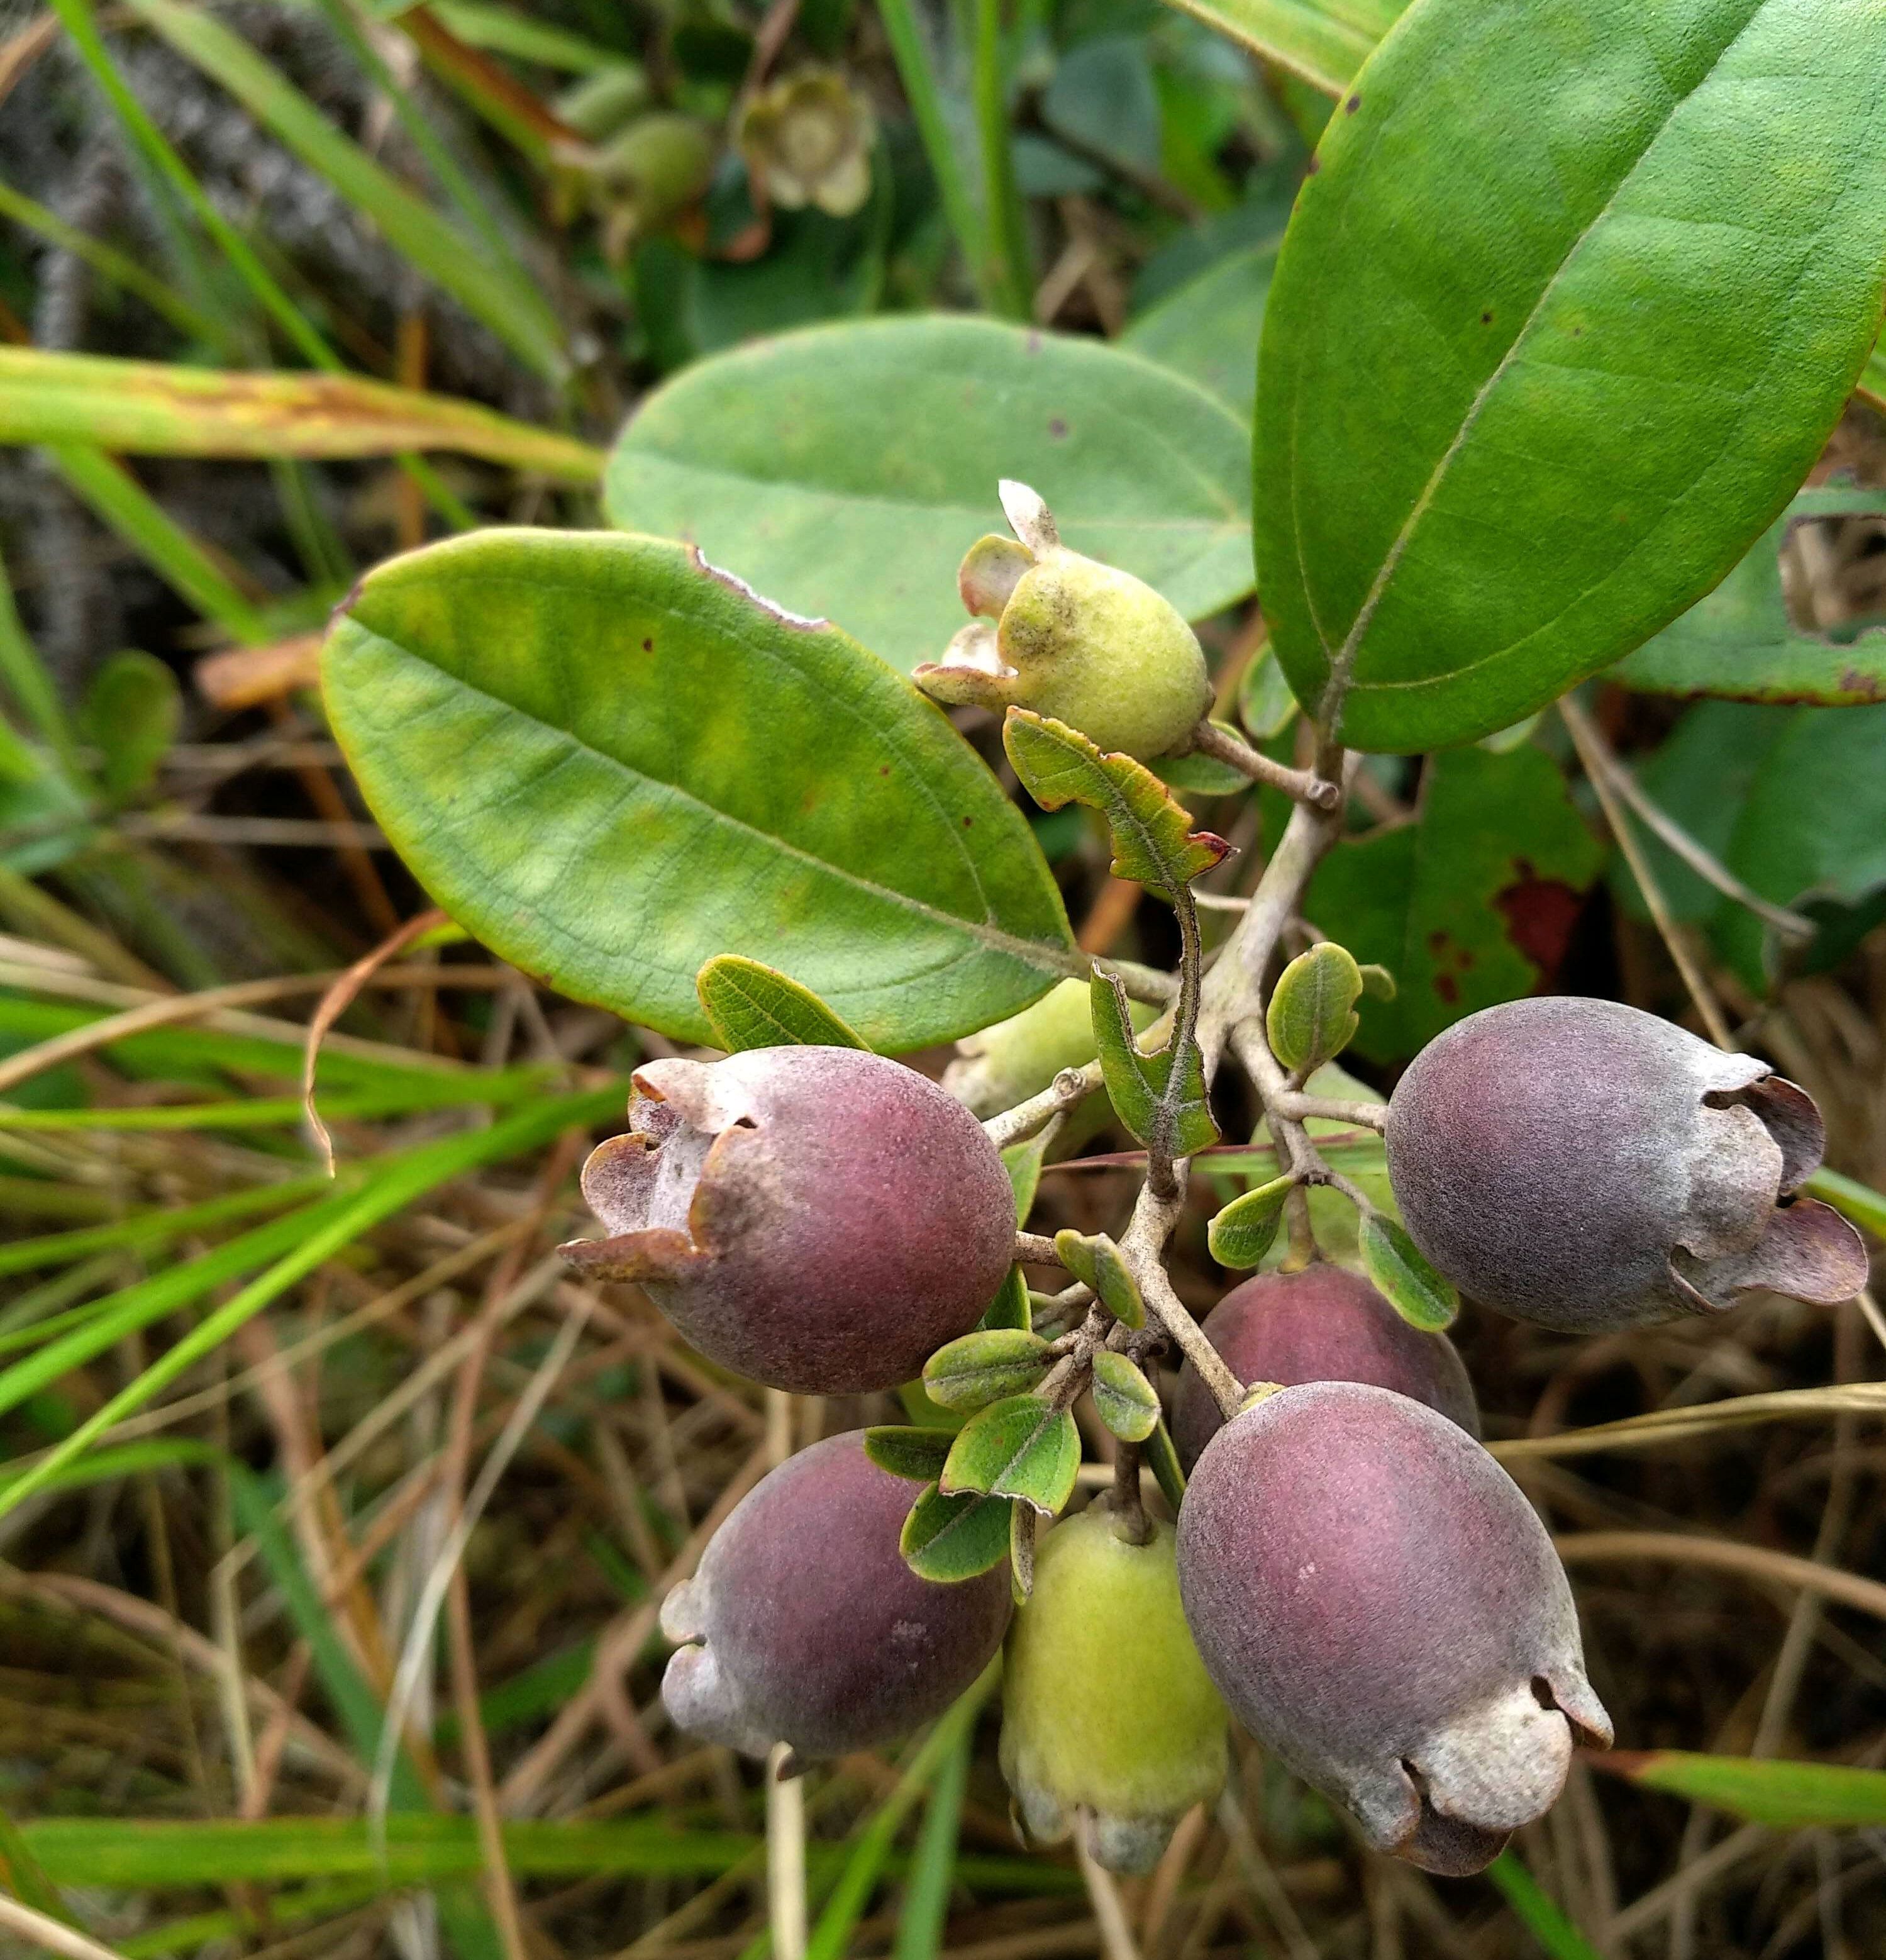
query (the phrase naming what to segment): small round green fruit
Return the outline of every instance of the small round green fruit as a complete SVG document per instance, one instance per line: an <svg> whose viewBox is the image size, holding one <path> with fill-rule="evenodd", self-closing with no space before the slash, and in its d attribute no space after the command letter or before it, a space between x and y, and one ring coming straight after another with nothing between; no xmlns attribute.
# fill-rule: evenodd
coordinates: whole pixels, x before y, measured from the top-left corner
<svg viewBox="0 0 1886 1960"><path fill-rule="evenodd" d="M1092 1849L1102 1865L1127 1873L1150 1869L1187 1810L1215 1796L1226 1774L1226 1711L1201 1662L1185 1618L1178 1587L1173 1529L1156 1522L1146 1543L1134 1542L1109 1504L1102 1500L1050 1531L1038 1551L1032 1596L1016 1610L1006 1652L1000 1764L1030 1838L1051 1844L1070 1836L1078 1812L1092 1815Z"/></svg>

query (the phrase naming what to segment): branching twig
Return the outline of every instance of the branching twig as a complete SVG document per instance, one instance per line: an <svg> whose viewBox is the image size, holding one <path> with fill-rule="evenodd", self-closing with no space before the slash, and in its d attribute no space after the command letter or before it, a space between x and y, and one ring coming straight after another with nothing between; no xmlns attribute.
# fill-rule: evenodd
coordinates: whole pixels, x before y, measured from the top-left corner
<svg viewBox="0 0 1886 1960"><path fill-rule="evenodd" d="M1296 800L1331 811L1339 808L1343 797L1340 784L1312 772L1295 769L1272 760L1222 727L1207 719L1202 721L1193 738L1193 751L1221 761L1258 783L1278 789Z"/></svg>
<svg viewBox="0 0 1886 1960"><path fill-rule="evenodd" d="M999 1150L1032 1137L1056 1117L1075 1106L1102 1084L1102 1067L1097 1060L1081 1068L1060 1071L1048 1088L1013 1108L986 1120L983 1125L986 1134Z"/></svg>

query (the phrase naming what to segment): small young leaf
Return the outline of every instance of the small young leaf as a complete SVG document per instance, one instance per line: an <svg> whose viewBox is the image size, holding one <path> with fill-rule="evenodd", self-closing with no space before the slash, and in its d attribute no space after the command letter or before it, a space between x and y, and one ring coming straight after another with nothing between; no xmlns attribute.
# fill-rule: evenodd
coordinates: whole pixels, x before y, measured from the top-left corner
<svg viewBox="0 0 1886 1960"><path fill-rule="evenodd" d="M975 1332L950 1342L932 1355L924 1367L923 1378L927 1393L939 1405L953 1410L978 1410L1005 1398L1029 1395L1052 1365L1054 1358L1048 1342L1029 1332L1013 1327Z"/></svg>
<svg viewBox="0 0 1886 1960"><path fill-rule="evenodd" d="M744 956L723 954L704 963L696 975L696 992L719 1045L730 1053L759 1048L794 1045L813 1045L866 1049L867 1044L813 992L776 969Z"/></svg>
<svg viewBox="0 0 1886 1960"><path fill-rule="evenodd" d="M1052 811L1075 800L1101 811L1108 823L1114 854L1113 873L1169 897L1223 860L1231 847L1210 832L1191 831L1191 818L1151 771L1129 756L1104 752L1078 730L1026 709L1010 708L1004 722L1003 744L1023 784L1042 807Z"/></svg>
<svg viewBox="0 0 1886 1960"><path fill-rule="evenodd" d="M1056 1252L1065 1270L1092 1288L1102 1306L1128 1328L1137 1330L1146 1325L1145 1308L1140 1288L1114 1241L1106 1235L1084 1235L1066 1228L1055 1234Z"/></svg>
<svg viewBox="0 0 1886 1960"><path fill-rule="evenodd" d="M940 1489L946 1497L968 1491L1022 1500L1049 1517L1058 1512L1072 1491L1081 1456L1079 1433L1071 1413L1029 1395L1016 1395L984 1408L959 1433L940 1478Z"/></svg>
<svg viewBox="0 0 1886 1960"><path fill-rule="evenodd" d="M1010 1551L1012 1596L1016 1605L1023 1605L1032 1593L1036 1545L1037 1513L1028 1504L1013 1502L1010 1507Z"/></svg>
<svg viewBox="0 0 1886 1960"><path fill-rule="evenodd" d="M1397 998L1398 987L1394 975L1386 966L1374 963L1362 963L1359 969L1363 992L1368 998L1385 1002L1391 1002Z"/></svg>
<svg viewBox="0 0 1886 1960"><path fill-rule="evenodd" d="M1241 681L1239 691L1239 714L1246 730L1261 742L1271 741L1286 728L1298 711L1298 704L1275 657L1266 644L1252 660Z"/></svg>
<svg viewBox="0 0 1886 1960"><path fill-rule="evenodd" d="M1146 1144L1151 1136L1172 1065L1169 1047L1150 1056L1140 1051L1133 1034L1125 994L1118 978L1096 971L1089 985L1094 1033L1107 1092L1122 1123L1137 1141ZM1219 1135L1210 1112L1200 1052L1195 1043L1188 1045L1171 1144L1175 1157L1188 1156L1217 1142Z"/></svg>
<svg viewBox="0 0 1886 1960"><path fill-rule="evenodd" d="M1236 1271L1254 1268L1259 1264L1276 1238L1285 1201L1295 1181L1286 1174L1244 1193L1220 1211L1208 1226L1208 1245L1212 1257L1220 1265Z"/></svg>
<svg viewBox="0 0 1886 1960"><path fill-rule="evenodd" d="M1014 1193L1017 1228L1025 1226L1032 1208L1046 1149L1050 1140L1051 1125L1032 1138L1009 1147L1000 1153Z"/></svg>
<svg viewBox="0 0 1886 1960"><path fill-rule="evenodd" d="M1439 1332L1450 1325L1458 1310L1458 1297L1453 1287L1428 1263L1402 1227L1379 1213L1371 1212L1363 1217L1359 1230L1359 1246L1368 1278L1410 1324L1427 1331Z"/></svg>
<svg viewBox="0 0 1886 1960"><path fill-rule="evenodd" d="M177 679L170 668L148 653L130 648L110 655L97 672L78 711L78 728L81 738L100 750L100 781L108 797L116 802L148 788L181 726L183 708Z"/></svg>
<svg viewBox="0 0 1886 1960"><path fill-rule="evenodd" d="M1363 991L1363 980L1356 960L1342 946L1324 940L1290 962L1279 978L1266 1010L1266 1026L1273 1052L1286 1069L1307 1073L1336 1057L1353 1037L1359 1023L1353 1006Z"/></svg>
<svg viewBox="0 0 1886 1960"><path fill-rule="evenodd" d="M1143 1460L1153 1471L1162 1494L1176 1515L1185 1497L1187 1480L1167 1424L1162 1416L1144 1446Z"/></svg>
<svg viewBox="0 0 1886 1960"><path fill-rule="evenodd" d="M983 1316L981 1325L984 1330L1019 1329L1025 1332L1032 1330L1032 1312L1030 1294L1022 1268L1012 1266L996 1297Z"/></svg>
<svg viewBox="0 0 1886 1960"><path fill-rule="evenodd" d="M895 1476L928 1483L940 1476L956 1432L939 1428L880 1426L866 1429L863 1448L869 1459Z"/></svg>
<svg viewBox="0 0 1886 1960"><path fill-rule="evenodd" d="M1093 1357L1092 1395L1096 1409L1108 1429L1120 1439L1131 1443L1142 1443L1151 1435L1160 1420L1159 1395L1139 1368L1126 1356L1103 1348Z"/></svg>
<svg viewBox="0 0 1886 1960"><path fill-rule="evenodd" d="M942 1583L954 1583L972 1579L993 1568L1009 1554L1011 1504L1007 1499L972 1494L944 1494L933 1482L921 1492L905 1519L900 1536L900 1550L909 1567L921 1577Z"/></svg>

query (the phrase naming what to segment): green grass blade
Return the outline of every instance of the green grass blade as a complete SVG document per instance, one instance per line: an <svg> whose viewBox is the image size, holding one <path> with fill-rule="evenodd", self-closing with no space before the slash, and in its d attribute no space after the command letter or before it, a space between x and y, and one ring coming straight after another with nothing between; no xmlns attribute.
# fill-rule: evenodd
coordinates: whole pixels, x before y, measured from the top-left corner
<svg viewBox="0 0 1886 1960"><path fill-rule="evenodd" d="M4 183L0 183L0 215L33 232L59 250L78 257L108 281L140 299L186 335L213 345L220 344L223 332L217 323L183 299L132 258L66 222L52 211Z"/></svg>
<svg viewBox="0 0 1886 1960"><path fill-rule="evenodd" d="M1540 1886L1517 1854L1508 1850L1487 1868L1487 1876L1503 1895L1512 1910L1551 1960L1600 1960L1597 1952Z"/></svg>
<svg viewBox="0 0 1886 1960"><path fill-rule="evenodd" d="M472 249L467 237L413 195L349 138L253 47L207 13L175 5L171 0L129 0L132 10L176 50L221 85L283 144L372 221L392 247L439 288L459 301L544 379L559 383L569 371L558 323L539 292L521 276Z"/></svg>
<svg viewBox="0 0 1886 1960"><path fill-rule="evenodd" d="M999 1678L999 1664L994 1664L940 1720L911 1758L898 1783L857 1838L832 1893L809 1939L805 1960L843 1960L858 1920L885 1871L894 1839L905 1819L929 1788L944 1762L966 1745L983 1702Z"/></svg>
<svg viewBox="0 0 1886 1960"><path fill-rule="evenodd" d="M475 1818L434 1813L402 1812L387 1818L385 1866L364 1820L297 1815L255 1822L151 1821L121 1818L46 1818L21 1823L21 1835L52 1882L161 1891L221 1887L231 1882L281 1882L347 1879L382 1881L386 1889L479 1873L481 1855ZM657 1818L612 1822L508 1821L503 1828L507 1860L518 1878L584 1877L609 1874L688 1878L716 1876L762 1852L764 1841L752 1834L679 1828ZM1083 1891L1080 1877L1071 1868L1041 1858L972 1854L959 1859L958 1877L978 1891L1012 1896L1074 1896ZM842 1869L850 1857L847 1846L813 1842L807 1847L809 1866L822 1878ZM884 1861L886 1876L902 1876L911 1861L894 1852Z"/></svg>
<svg viewBox="0 0 1886 1960"><path fill-rule="evenodd" d="M150 1251L177 1237L281 1208L331 1185L331 1180L323 1172L313 1172L278 1182L240 1190L196 1205L141 1211L110 1223L0 1244L0 1277L73 1262L101 1252Z"/></svg>
<svg viewBox="0 0 1886 1960"><path fill-rule="evenodd" d="M470 46L574 74L588 74L628 65L629 58L549 22L539 21L508 7L485 4L483 0L434 0L431 10L457 39Z"/></svg>
<svg viewBox="0 0 1886 1960"><path fill-rule="evenodd" d="M148 1440L98 1451L56 1475L42 1488L49 1490L76 1490L170 1468L229 1467L229 1460L224 1452L187 1437ZM22 1469L11 1466L0 1468L0 1492L27 1473Z"/></svg>
<svg viewBox="0 0 1886 1960"><path fill-rule="evenodd" d="M1815 1171L1804 1181L1802 1188L1808 1195L1820 1199L1877 1236L1886 1239L1886 1195L1844 1175L1824 1168Z"/></svg>
<svg viewBox="0 0 1886 1960"><path fill-rule="evenodd" d="M1743 1758L1665 1750L1620 1753L1616 1761L1601 1759L1602 1768L1637 1784L1724 1810L1744 1820L1779 1829L1863 1828L1886 1825L1886 1771L1834 1764Z"/></svg>
<svg viewBox="0 0 1886 1960"><path fill-rule="evenodd" d="M0 1810L0 1888L24 1904L58 1920L69 1923L69 1917L59 1895L14 1823L5 1812Z"/></svg>
<svg viewBox="0 0 1886 1960"><path fill-rule="evenodd" d="M956 1860L961 1818L972 1749L973 1736L965 1727L938 1768L911 1863L893 1949L892 1960L936 1960L941 1949Z"/></svg>
<svg viewBox="0 0 1886 1960"><path fill-rule="evenodd" d="M0 675L29 723L70 766L74 763L76 752L70 724L43 662L27 635L18 616L10 581L0 561Z"/></svg>
<svg viewBox="0 0 1886 1960"><path fill-rule="evenodd" d="M612 1113L620 1099L612 1089L536 1102L484 1129L447 1138L396 1158L376 1160L364 1188L308 1210L325 1216L289 1252L216 1309L49 1452L21 1482L0 1495L2 1517L84 1452L98 1435L145 1406L166 1386L220 1344L277 1297L346 1245L430 1189L459 1175L543 1144L568 1129ZM45 1366L43 1354L0 1376L0 1392L14 1375ZM295 1214L250 1236L306 1224L306 1214ZM81 1342L97 1338L95 1328L72 1338Z"/></svg>
<svg viewBox="0 0 1886 1960"><path fill-rule="evenodd" d="M191 536L166 514L122 465L94 447L75 442L48 444L48 452L70 486L103 521L135 549L175 592L240 643L259 646L274 637L265 619Z"/></svg>

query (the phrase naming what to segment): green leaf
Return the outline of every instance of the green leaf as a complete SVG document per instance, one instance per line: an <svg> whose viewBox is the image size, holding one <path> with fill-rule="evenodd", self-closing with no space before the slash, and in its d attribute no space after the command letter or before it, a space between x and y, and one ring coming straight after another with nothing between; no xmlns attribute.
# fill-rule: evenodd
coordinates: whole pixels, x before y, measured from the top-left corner
<svg viewBox="0 0 1886 1960"><path fill-rule="evenodd" d="M1063 1507L1073 1490L1081 1455L1079 1432L1072 1414L1031 1395L1012 1395L982 1408L958 1433L940 1482L944 1497L972 1491L1027 1502L1043 1515L1052 1516Z"/></svg>
<svg viewBox="0 0 1886 1960"><path fill-rule="evenodd" d="M949 1343L933 1354L924 1367L923 1379L927 1394L941 1407L960 1411L978 1411L1003 1398L1029 1395L1048 1371L1055 1360L1048 1342L1026 1329L1006 1328L975 1332Z"/></svg>
<svg viewBox="0 0 1886 1960"><path fill-rule="evenodd" d="M1773 517L1822 450L1877 335L1886 261L1886 119L1877 113L1886 16L1873 6L1785 0L1431 0L1403 15L1331 119L1290 223L1267 306L1255 441L1258 578L1275 646L1297 695L1353 746L1407 752L1501 729L1639 644L1716 586ZM1776 77L1812 75L1812 87L1776 85Z"/></svg>
<svg viewBox="0 0 1886 1960"><path fill-rule="evenodd" d="M1032 1209L1049 1138L1046 1129L1032 1138L1003 1150L1000 1155L1013 1192L1017 1227L1024 1227Z"/></svg>
<svg viewBox="0 0 1886 1960"><path fill-rule="evenodd" d="M1886 910L1886 705L1841 708L1764 707L1706 701L1690 711L1657 757L1637 772L1651 798L1759 895L1812 916L1822 928L1818 939L1788 960L1788 968L1821 971L1844 959ZM1675 918L1705 923L1717 952L1751 992L1770 992L1784 969L1781 950L1763 921L1697 877L1659 841L1640 832L1648 859ZM1641 917L1641 902L1631 889L1625 902Z"/></svg>
<svg viewBox="0 0 1886 1960"><path fill-rule="evenodd" d="M1392 1000L1364 998L1354 1048L1372 1061L1411 1057L1442 1029L1470 1011L1531 993L1561 959L1585 891L1601 865L1603 849L1571 805L1559 768L1544 752L1528 746L1501 756L1474 747L1442 752L1428 762L1415 822L1337 846L1317 871L1304 901L1303 913L1350 949L1356 960L1386 966L1399 982Z"/></svg>
<svg viewBox="0 0 1886 1960"><path fill-rule="evenodd" d="M1275 239L1227 253L1134 320L1119 342L1187 376L1217 396L1248 425L1254 412L1256 387L1256 350L1277 253Z"/></svg>
<svg viewBox="0 0 1886 1960"><path fill-rule="evenodd" d="M1863 1828L1886 1825L1886 1771L1808 1761L1791 1761L1659 1750L1641 1752L1622 1752L1604 1760L1605 1768L1644 1787L1662 1790L1729 1812L1744 1820L1780 1829Z"/></svg>
<svg viewBox="0 0 1886 1960"><path fill-rule="evenodd" d="M1261 742L1270 742L1283 733L1299 711L1299 706L1275 655L1267 643L1247 667L1239 687L1239 717L1250 734Z"/></svg>
<svg viewBox="0 0 1886 1960"><path fill-rule="evenodd" d="M863 1446L867 1457L880 1468L896 1476L921 1482L931 1482L940 1476L956 1433L954 1430L921 1427L878 1426L866 1429Z"/></svg>
<svg viewBox="0 0 1886 1960"><path fill-rule="evenodd" d="M1162 1416L1145 1445L1145 1462L1153 1472L1162 1492L1176 1516L1185 1497L1187 1481L1167 1424Z"/></svg>
<svg viewBox="0 0 1886 1960"><path fill-rule="evenodd" d="M1306 1073L1336 1058L1354 1037L1359 1023L1353 1007L1363 993L1363 979L1354 957L1342 946L1325 940L1290 961L1280 975L1267 1007L1266 1022L1269 1043L1277 1060L1288 1070Z"/></svg>
<svg viewBox="0 0 1886 1960"><path fill-rule="evenodd" d="M1070 1276L1090 1287L1102 1305L1123 1324L1136 1331L1146 1325L1146 1312L1140 1289L1114 1241L1105 1234L1086 1235L1071 1229L1064 1229L1054 1234L1056 1255Z"/></svg>
<svg viewBox="0 0 1886 1960"><path fill-rule="evenodd" d="M181 727L183 705L176 676L170 667L148 653L134 648L115 654L105 661L92 680L76 719L79 735L100 752L100 781L108 797L116 801L133 796L149 787Z"/></svg>
<svg viewBox="0 0 1886 1960"><path fill-rule="evenodd" d="M388 456L406 451L448 450L579 483L593 484L602 468L602 453L554 431L542 431L447 395L400 389L353 375L297 371L250 373L0 346L0 440L10 443L84 443L122 453L266 459L291 456L318 460Z"/></svg>
<svg viewBox="0 0 1886 1960"><path fill-rule="evenodd" d="M867 1045L813 992L769 966L737 956L723 955L704 963L696 977L696 993L718 1045L730 1053L775 1045L811 1045L865 1049Z"/></svg>
<svg viewBox="0 0 1886 1960"><path fill-rule="evenodd" d="M1127 1442L1142 1443L1152 1435L1160 1419L1159 1396L1140 1369L1126 1356L1103 1348L1093 1356L1092 1392L1096 1408L1105 1427L1115 1436Z"/></svg>
<svg viewBox="0 0 1886 1960"><path fill-rule="evenodd" d="M1009 1555L1011 1505L1009 1499L975 1494L944 1494L933 1482L921 1493L906 1518L900 1537L900 1550L908 1564L921 1577L945 1583L972 1579L1000 1564Z"/></svg>
<svg viewBox="0 0 1886 1960"><path fill-rule="evenodd" d="M1118 978L1096 971L1089 986L1092 1021L1105 1087L1118 1118L1137 1141L1146 1144L1152 1135L1173 1062L1169 1047L1148 1056L1140 1050L1133 1033L1128 1004ZM1173 1154L1185 1157L1215 1143L1218 1134L1210 1111L1200 1052L1195 1042L1188 1048L1173 1130Z"/></svg>
<svg viewBox="0 0 1886 1960"><path fill-rule="evenodd" d="M1842 640L1800 630L1791 621L1784 597L1779 555L1792 530L1803 522L1848 515L1886 515L1886 491L1817 488L1799 494L1718 587L1615 667L1612 677L1627 686L1650 693L1723 697L1741 701L1846 705L1886 700L1886 632L1877 628Z"/></svg>
<svg viewBox="0 0 1886 1960"><path fill-rule="evenodd" d="M1021 1266L1012 1266L995 1299L983 1316L981 1325L985 1330L1016 1329L1026 1332L1032 1331L1032 1312L1030 1295Z"/></svg>
<svg viewBox="0 0 1886 1960"><path fill-rule="evenodd" d="M1410 1324L1426 1331L1441 1331L1450 1325L1458 1311L1458 1297L1453 1287L1427 1262L1401 1225L1372 1211L1361 1217L1358 1233L1359 1248L1367 1278Z"/></svg>
<svg viewBox="0 0 1886 1960"><path fill-rule="evenodd" d="M1188 13L1330 95L1339 95L1401 11L1401 0L1172 0Z"/></svg>
<svg viewBox="0 0 1886 1960"><path fill-rule="evenodd" d="M937 710L843 634L784 617L676 544L618 534L488 532L397 558L367 575L337 620L323 654L328 714L371 807L421 883L490 949L565 991L687 1042L713 1039L693 986L703 962L725 952L760 953L788 967L874 1048L891 1052L937 1042L1020 1008L1077 963L1057 891L1025 819Z"/></svg>
<svg viewBox="0 0 1886 1960"><path fill-rule="evenodd" d="M619 438L606 473L606 509L621 527L685 538L787 607L831 618L905 672L940 654L963 619L956 566L994 518L999 476L1027 481L1053 508L1066 543L1146 580L1193 619L1221 609L1249 590L1248 439L1243 425L1214 398L1167 370L1108 344L958 315L865 320L787 334L695 364L643 402Z"/></svg>
<svg viewBox="0 0 1886 1960"><path fill-rule="evenodd" d="M1208 1227L1208 1247L1213 1259L1226 1268L1239 1271L1258 1267L1276 1238L1286 1200L1296 1180L1287 1174L1248 1191L1223 1208L1212 1219Z"/></svg>
<svg viewBox="0 0 1886 1960"><path fill-rule="evenodd" d="M1150 769L1127 755L1105 752L1077 730L1025 708L1010 708L1003 721L1003 746L1025 788L1042 807L1053 812L1073 801L1100 811L1108 824L1113 854L1112 875L1140 883L1169 898L1223 861L1231 847L1212 833L1191 830L1191 817Z"/></svg>

